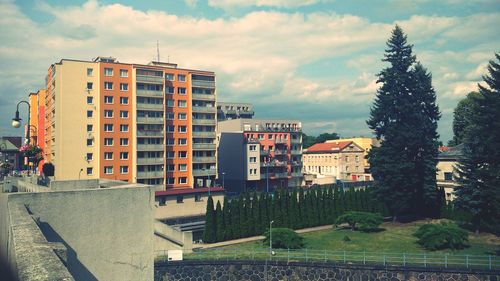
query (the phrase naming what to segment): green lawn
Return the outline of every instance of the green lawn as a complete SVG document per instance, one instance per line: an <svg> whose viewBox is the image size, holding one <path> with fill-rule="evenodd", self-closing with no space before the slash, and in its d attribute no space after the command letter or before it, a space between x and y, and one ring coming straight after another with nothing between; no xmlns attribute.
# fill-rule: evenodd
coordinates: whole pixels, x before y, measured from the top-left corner
<svg viewBox="0 0 500 281"><path fill-rule="evenodd" d="M416 242L416 238L412 235L419 225L425 223L421 221L412 223L402 224L385 223L380 226L385 230L374 233L365 233L343 229L334 229L301 234L305 240L306 248L312 250L343 251L356 251L396 253L419 253L430 252L420 248ZM445 253L477 255L494 255L500 249L500 238L491 234L481 234L477 235L470 233L469 237L470 247L462 250L454 251L448 250L431 252L434 253ZM229 250L239 250L246 251L267 249L268 245L263 245L262 241L258 241L228 246L222 248ZM344 236L348 236L351 240L350 242L343 242Z"/></svg>

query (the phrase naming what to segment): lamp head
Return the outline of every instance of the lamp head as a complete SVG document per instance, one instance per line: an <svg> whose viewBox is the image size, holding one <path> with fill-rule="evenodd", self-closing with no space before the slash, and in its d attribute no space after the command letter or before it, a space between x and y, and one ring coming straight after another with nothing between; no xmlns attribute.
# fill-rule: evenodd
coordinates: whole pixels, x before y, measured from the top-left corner
<svg viewBox="0 0 500 281"><path fill-rule="evenodd" d="M19 116L19 111L16 111L15 116L12 120L13 120L12 122L12 126L15 128L19 128L21 125L21 120L22 120Z"/></svg>

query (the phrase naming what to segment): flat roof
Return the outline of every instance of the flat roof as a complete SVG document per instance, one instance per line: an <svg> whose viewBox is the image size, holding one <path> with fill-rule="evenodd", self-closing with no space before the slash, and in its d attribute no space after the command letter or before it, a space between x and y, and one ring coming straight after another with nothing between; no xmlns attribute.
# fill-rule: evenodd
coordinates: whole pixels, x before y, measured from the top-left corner
<svg viewBox="0 0 500 281"><path fill-rule="evenodd" d="M155 196L163 196L178 195L193 194L206 193L210 190L211 194L213 192L225 192L225 189L222 187L212 187L210 188L204 187L202 188L198 188L178 189L169 189L161 191L155 191Z"/></svg>

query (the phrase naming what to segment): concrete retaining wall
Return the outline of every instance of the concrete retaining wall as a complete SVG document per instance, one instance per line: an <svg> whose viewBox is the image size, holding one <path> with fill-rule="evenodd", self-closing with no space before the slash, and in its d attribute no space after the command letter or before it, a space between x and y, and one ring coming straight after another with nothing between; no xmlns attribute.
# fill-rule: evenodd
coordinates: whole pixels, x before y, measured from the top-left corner
<svg viewBox="0 0 500 281"><path fill-rule="evenodd" d="M187 253L192 252L193 244L193 239L192 232L190 231L183 232L165 224L159 221L155 221L154 224L154 248L156 256L162 255L162 251L172 250L179 249L183 249Z"/></svg>
<svg viewBox="0 0 500 281"><path fill-rule="evenodd" d="M179 281L198 280L215 280L222 281L237 280L242 281L249 280L253 281L262 280L312 281L342 280L356 280L363 281L371 280L402 281L406 280L417 281L445 280L450 281L495 281L500 280L500 272L490 271L459 270L399 267L366 266L348 265L340 265L324 263L294 263L258 261L211 261L207 262L199 261L184 261L180 262L160 263L155 264L155 280L160 281L175 280Z"/></svg>

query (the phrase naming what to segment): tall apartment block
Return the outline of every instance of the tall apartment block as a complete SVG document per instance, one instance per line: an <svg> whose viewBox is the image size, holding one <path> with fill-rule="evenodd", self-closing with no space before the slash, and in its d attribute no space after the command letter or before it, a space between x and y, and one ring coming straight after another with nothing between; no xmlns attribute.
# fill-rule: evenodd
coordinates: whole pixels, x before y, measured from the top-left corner
<svg viewBox="0 0 500 281"><path fill-rule="evenodd" d="M111 57L99 57L91 61L63 59L49 67L46 79L46 88L43 105L39 103L39 114L43 115L43 124L37 124L43 128L43 138L45 161L55 165L55 178L59 180L99 178L113 179L161 186L165 188L189 188L213 185L216 178L216 97L215 76L214 72L178 68L176 64L156 62L145 64L122 63Z"/></svg>
<svg viewBox="0 0 500 281"><path fill-rule="evenodd" d="M278 188L300 187L302 179L301 167L302 141L302 133L301 122L293 120L236 119L218 122L218 156L219 174L224 175L225 187L228 192L238 193L251 190L271 191Z"/></svg>

